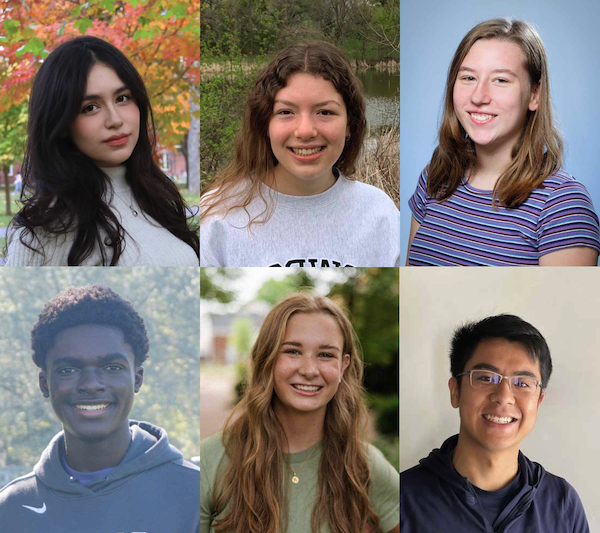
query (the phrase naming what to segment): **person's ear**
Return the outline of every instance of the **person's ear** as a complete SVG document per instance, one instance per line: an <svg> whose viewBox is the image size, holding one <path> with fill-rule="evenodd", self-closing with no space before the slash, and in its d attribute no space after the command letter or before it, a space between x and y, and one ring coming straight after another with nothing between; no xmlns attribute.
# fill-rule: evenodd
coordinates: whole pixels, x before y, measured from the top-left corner
<svg viewBox="0 0 600 533"><path fill-rule="evenodd" d="M343 374L350 363L350 355L348 354L344 354L343 358L342 369L342 376Z"/></svg>
<svg viewBox="0 0 600 533"><path fill-rule="evenodd" d="M538 399L537 405L538 409L545 398L546 394L546 393L543 389Z"/></svg>
<svg viewBox="0 0 600 533"><path fill-rule="evenodd" d="M538 83L538 84L533 87L532 87L528 109L531 111L536 111L539 105L540 89L540 83Z"/></svg>
<svg viewBox="0 0 600 533"><path fill-rule="evenodd" d="M144 369L141 365L136 368L134 380L134 391L135 393L139 392L140 389L143 383L143 379Z"/></svg>
<svg viewBox="0 0 600 533"><path fill-rule="evenodd" d="M448 385L450 393L451 405L455 408L459 408L459 401L460 393L457 378L451 377L448 382Z"/></svg>
<svg viewBox="0 0 600 533"><path fill-rule="evenodd" d="M49 398L50 394L48 381L47 376L45 371L40 371L38 377L38 381L39 387L44 397L45 398Z"/></svg>

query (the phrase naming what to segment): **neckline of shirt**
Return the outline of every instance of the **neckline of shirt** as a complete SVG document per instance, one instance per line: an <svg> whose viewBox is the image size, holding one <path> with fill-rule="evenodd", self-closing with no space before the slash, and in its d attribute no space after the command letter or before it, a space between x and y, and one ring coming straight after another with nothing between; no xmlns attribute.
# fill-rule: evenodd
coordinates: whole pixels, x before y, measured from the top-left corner
<svg viewBox="0 0 600 533"><path fill-rule="evenodd" d="M100 168L109 178L111 182L114 191L118 193L121 192L130 192L130 187L126 180L126 167L123 165L121 165L116 167Z"/></svg>
<svg viewBox="0 0 600 533"><path fill-rule="evenodd" d="M267 199L272 198L276 203L276 209L283 207L287 209L310 210L329 206L337 200L342 193L348 179L340 173L334 184L330 188L323 192L315 195L305 196L296 196L280 193L261 182L261 191Z"/></svg>

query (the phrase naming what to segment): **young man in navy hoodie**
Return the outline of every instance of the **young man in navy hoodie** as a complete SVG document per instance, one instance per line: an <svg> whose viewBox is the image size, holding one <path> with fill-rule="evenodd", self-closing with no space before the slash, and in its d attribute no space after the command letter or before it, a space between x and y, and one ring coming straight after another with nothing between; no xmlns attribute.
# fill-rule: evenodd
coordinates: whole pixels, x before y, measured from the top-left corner
<svg viewBox="0 0 600 533"><path fill-rule="evenodd" d="M513 315L498 315L461 327L454 334L450 355L452 376L448 382L452 406L460 411L460 432L443 443L441 449L435 449L416 466L401 473L401 510L400 529L402 533L503 533L590 533L582 504L575 490L563 479L549 473L540 465L531 461L519 451L520 443L534 426L538 410L544 399L552 368L550 352L542 334L530 324Z"/></svg>
<svg viewBox="0 0 600 533"><path fill-rule="evenodd" d="M96 285L63 291L46 304L32 333L33 361L40 367L39 386L44 397L49 399L63 429L50 443L31 473L12 482L0 491L0 530L4 533L199 533L199 469L183 459L182 454L170 445L165 431L148 423L128 420L134 396L142 387L144 370L142 365L148 354L148 340L143 320L130 304L108 288Z"/></svg>

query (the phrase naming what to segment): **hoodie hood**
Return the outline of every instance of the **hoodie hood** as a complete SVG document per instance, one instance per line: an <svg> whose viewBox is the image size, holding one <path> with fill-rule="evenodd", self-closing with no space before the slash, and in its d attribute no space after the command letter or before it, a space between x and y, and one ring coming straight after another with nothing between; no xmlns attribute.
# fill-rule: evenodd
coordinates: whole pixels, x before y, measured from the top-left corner
<svg viewBox="0 0 600 533"><path fill-rule="evenodd" d="M472 485L466 477L461 476L455 468L452 461L453 453L458 441L458 435L454 435L446 440L439 449L434 449L428 457L420 460L420 464L436 476L448 483L464 502L471 507L475 506L478 500ZM506 514L505 520L510 520L528 509L546 474L545 469L539 464L530 460L519 451L518 458L522 487L518 494L519 505Z"/></svg>
<svg viewBox="0 0 600 533"><path fill-rule="evenodd" d="M58 433L52 440L42 454L40 461L34 466L34 472L40 481L51 490L74 496L89 495L115 489L133 477L165 463L174 461L183 462L183 456L179 451L169 444L166 431L147 422L139 422L130 420L131 443L121 462L108 475L100 476L85 487L74 480L65 470L61 462L61 457L64 453L64 432Z"/></svg>

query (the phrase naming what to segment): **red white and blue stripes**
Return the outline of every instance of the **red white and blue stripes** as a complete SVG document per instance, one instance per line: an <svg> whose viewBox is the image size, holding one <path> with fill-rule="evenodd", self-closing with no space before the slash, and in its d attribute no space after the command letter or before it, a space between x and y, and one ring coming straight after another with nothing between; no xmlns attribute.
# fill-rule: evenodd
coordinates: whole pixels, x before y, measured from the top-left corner
<svg viewBox="0 0 600 533"><path fill-rule="evenodd" d="M571 175L561 170L546 179L541 187L533 191L527 200L519 208L511 209L498 205L492 208L492 191L479 190L466 183L461 184L452 196L444 202L429 198L426 191L427 173L425 169L420 176L416 190L409 202L409 206L420 227L413 240L409 254L409 266L475 266L538 265L541 255L572 247L590 247L600 252L600 237L599 222L587 190Z"/></svg>

